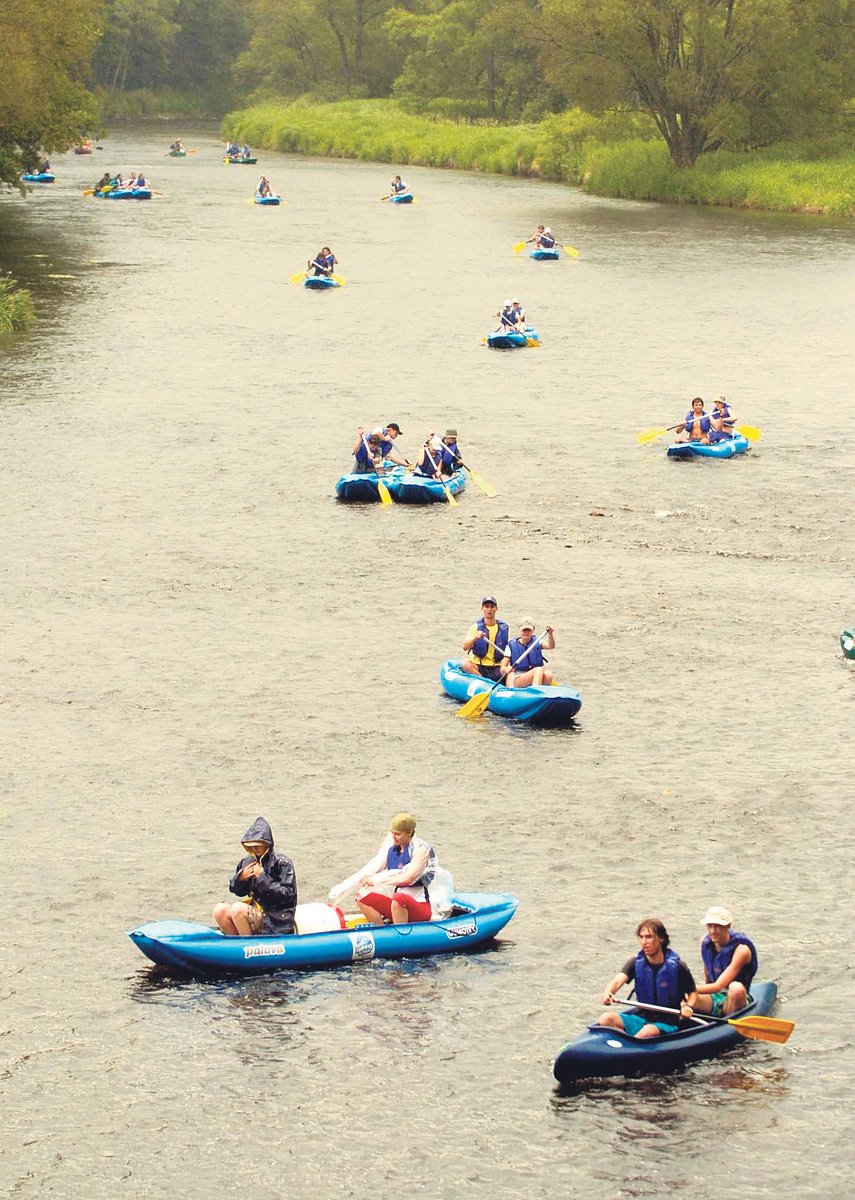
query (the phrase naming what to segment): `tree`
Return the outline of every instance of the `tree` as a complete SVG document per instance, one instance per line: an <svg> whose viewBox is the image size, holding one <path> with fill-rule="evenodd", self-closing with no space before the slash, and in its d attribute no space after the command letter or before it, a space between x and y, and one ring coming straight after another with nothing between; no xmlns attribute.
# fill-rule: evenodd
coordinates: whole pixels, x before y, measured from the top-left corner
<svg viewBox="0 0 855 1200"><path fill-rule="evenodd" d="M94 71L97 81L114 93L130 88L152 87L170 82L169 67L171 52L179 27L174 19L180 0L104 0L106 19L104 34L95 54Z"/></svg>
<svg viewBox="0 0 855 1200"><path fill-rule="evenodd" d="M83 84L89 73L92 51L99 35L98 22L100 7L96 0L17 0L0 8L0 184L18 188L22 170L35 168L40 151L61 152L99 128L96 101Z"/></svg>
<svg viewBox="0 0 855 1200"><path fill-rule="evenodd" d="M457 109L461 113L501 121L520 118L529 103L546 92L538 62L537 48L531 37L533 4L514 0L445 0L439 5L433 3L413 13L397 7L386 20L390 36L405 52L404 68L394 84L394 94L415 110Z"/></svg>
<svg viewBox="0 0 855 1200"><path fill-rule="evenodd" d="M838 120L843 99L851 92L851 39L830 33L836 25L846 24L855 10L852 0L543 0L543 15L552 37L543 54L547 77L572 101L599 112L618 105L643 110L652 117L677 167L692 167L701 153L720 147L727 140L748 142L828 127Z"/></svg>

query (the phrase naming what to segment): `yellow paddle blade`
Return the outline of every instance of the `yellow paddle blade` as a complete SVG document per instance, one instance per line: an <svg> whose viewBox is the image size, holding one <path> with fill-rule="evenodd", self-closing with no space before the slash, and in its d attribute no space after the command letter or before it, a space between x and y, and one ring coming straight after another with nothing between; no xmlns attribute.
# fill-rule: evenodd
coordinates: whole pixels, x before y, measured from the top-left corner
<svg viewBox="0 0 855 1200"><path fill-rule="evenodd" d="M386 484L383 480L378 479L378 491L381 502L384 506L390 506L393 504L391 495Z"/></svg>
<svg viewBox="0 0 855 1200"><path fill-rule="evenodd" d="M289 277L289 283L293 284L297 284L303 281L306 277L306 272L299 272Z"/></svg>
<svg viewBox="0 0 855 1200"><path fill-rule="evenodd" d="M563 245L562 247L565 252L569 255L575 257L579 257L579 251L577 248L567 245Z"/></svg>
<svg viewBox="0 0 855 1200"><path fill-rule="evenodd" d="M636 434L636 438L639 444L649 444L665 434L668 430L665 428L643 430Z"/></svg>
<svg viewBox="0 0 855 1200"><path fill-rule="evenodd" d="M514 253L518 253L522 251L527 243L522 241L521 243L515 244L513 248Z"/></svg>
<svg viewBox="0 0 855 1200"><path fill-rule="evenodd" d="M785 1043L789 1038L795 1026L795 1022L763 1016L749 1016L728 1020L728 1023L734 1026L742 1036L778 1043Z"/></svg>
<svg viewBox="0 0 855 1200"><path fill-rule="evenodd" d="M345 278L337 274L333 274L329 276L341 286L345 285L348 282Z"/></svg>
<svg viewBox="0 0 855 1200"><path fill-rule="evenodd" d="M470 469L469 471L470 477L477 488L486 496L493 498L498 495L497 489L488 481L475 472Z"/></svg>
<svg viewBox="0 0 855 1200"><path fill-rule="evenodd" d="M736 432L740 433L750 441L754 441L759 440L762 435L762 431L758 428L748 425L742 424L737 428Z"/></svg>
<svg viewBox="0 0 855 1200"><path fill-rule="evenodd" d="M92 188L88 188L83 191L83 196L92 196L96 189Z"/></svg>
<svg viewBox="0 0 855 1200"><path fill-rule="evenodd" d="M474 719L478 717L487 709L492 689L490 689L472 697L459 709L456 715L461 718L468 719Z"/></svg>
<svg viewBox="0 0 855 1200"><path fill-rule="evenodd" d="M443 485L447 500L450 505L456 506L458 503L455 497L447 485Z"/></svg>
<svg viewBox="0 0 855 1200"><path fill-rule="evenodd" d="M530 347L537 348L542 348L540 341L534 338L527 336L526 339L526 345Z"/></svg>

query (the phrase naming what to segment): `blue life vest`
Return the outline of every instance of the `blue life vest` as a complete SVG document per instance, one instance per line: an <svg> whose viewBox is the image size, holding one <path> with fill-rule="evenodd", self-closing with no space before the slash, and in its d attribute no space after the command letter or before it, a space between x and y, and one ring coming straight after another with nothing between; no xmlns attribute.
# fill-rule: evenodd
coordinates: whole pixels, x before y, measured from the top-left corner
<svg viewBox="0 0 855 1200"><path fill-rule="evenodd" d="M709 436L711 441L720 441L732 439L735 435L735 422L730 410L729 405L725 404L724 409L719 411L714 415L723 422L721 431L716 430L712 430Z"/></svg>
<svg viewBox="0 0 855 1200"><path fill-rule="evenodd" d="M699 424L700 431L705 434L708 434L710 430L710 419L708 415L704 414L699 417L695 417L693 412L688 412L685 418L685 426L686 432L691 433L694 431L694 427L696 420Z"/></svg>
<svg viewBox="0 0 855 1200"><path fill-rule="evenodd" d="M742 968L736 979L748 989L758 969L758 959L755 945L744 933L732 931L728 943L717 951L709 935L705 935L701 944L701 954L707 982L711 983L721 975L729 966L736 948L741 945L747 946L751 954L751 962Z"/></svg>
<svg viewBox="0 0 855 1200"><path fill-rule="evenodd" d="M429 898L428 889L429 885L434 879L436 867L436 856L433 847L424 842L428 849L428 863L422 875L408 884L396 886L395 891L405 887L423 887L426 902ZM405 847L400 847L394 844L387 850L386 865L386 870L396 870L406 866L412 861L412 841Z"/></svg>
<svg viewBox="0 0 855 1200"><path fill-rule="evenodd" d="M391 186L392 186L392 190L396 195L407 190L407 185L402 181L397 182L393 182Z"/></svg>
<svg viewBox="0 0 855 1200"><path fill-rule="evenodd" d="M445 460L445 456L441 450L435 450L428 446L425 449L424 458L419 464L415 473L424 477L431 478L438 476L440 467Z"/></svg>
<svg viewBox="0 0 855 1200"><path fill-rule="evenodd" d="M502 326L512 329L515 329L515 317L511 309L503 309L500 315L501 317L501 322Z"/></svg>
<svg viewBox="0 0 855 1200"><path fill-rule="evenodd" d="M678 1009L683 998L680 992L678 977L679 956L672 949L666 949L663 961L654 976L654 970L641 950L635 957L635 985L636 995L639 1002L653 1004L674 1009Z"/></svg>
<svg viewBox="0 0 855 1200"><path fill-rule="evenodd" d="M510 662L513 666L521 656L525 655L519 665L518 670L522 672L545 665L542 650L541 644L533 645L536 639L532 638L527 647L518 639L512 639L509 644L510 656Z"/></svg>
<svg viewBox="0 0 855 1200"><path fill-rule="evenodd" d="M323 275L332 272L335 262L334 255L331 254L326 256L318 256L313 262L316 275Z"/></svg>
<svg viewBox="0 0 855 1200"><path fill-rule="evenodd" d="M543 233L545 234L540 235L539 243L542 248L547 249L553 248L555 244L555 239L552 235Z"/></svg>
<svg viewBox="0 0 855 1200"><path fill-rule="evenodd" d="M486 623L482 614L476 624L482 635L474 643L470 653L477 658L482 658L486 656L491 648L488 641ZM501 652L508 646L508 623L497 621L498 629L494 643L499 652L495 660L497 665L502 656Z"/></svg>

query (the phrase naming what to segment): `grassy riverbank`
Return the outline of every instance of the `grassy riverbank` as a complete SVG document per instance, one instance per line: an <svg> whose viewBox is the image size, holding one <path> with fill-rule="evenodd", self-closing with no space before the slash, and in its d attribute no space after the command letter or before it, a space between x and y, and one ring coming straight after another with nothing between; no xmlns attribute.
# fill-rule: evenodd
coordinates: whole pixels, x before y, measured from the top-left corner
<svg viewBox="0 0 855 1200"><path fill-rule="evenodd" d="M29 292L18 287L15 280L8 276L0 276L0 334L21 332L33 325L34 315L31 297Z"/></svg>
<svg viewBox="0 0 855 1200"><path fill-rule="evenodd" d="M407 114L394 101L378 100L319 105L270 103L231 113L223 123L223 133L259 147L323 156L462 169L559 180L597 194L635 199L855 216L855 143L840 140L825 146L778 146L750 153L720 152L702 157L694 169L681 171L672 164L665 147L645 118L623 115L597 118L577 110L550 117L538 124L514 126L470 125L427 119Z"/></svg>

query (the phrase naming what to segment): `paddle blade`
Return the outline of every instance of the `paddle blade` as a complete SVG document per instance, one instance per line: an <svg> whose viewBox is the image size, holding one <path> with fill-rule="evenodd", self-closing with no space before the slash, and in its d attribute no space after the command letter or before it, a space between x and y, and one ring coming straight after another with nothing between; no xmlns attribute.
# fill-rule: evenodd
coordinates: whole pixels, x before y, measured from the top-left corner
<svg viewBox="0 0 855 1200"><path fill-rule="evenodd" d="M451 505L456 506L458 502L447 485L443 485L447 501Z"/></svg>
<svg viewBox="0 0 855 1200"><path fill-rule="evenodd" d="M486 691L470 698L458 711L456 715L461 718L468 719L475 719L484 713L488 706L492 688Z"/></svg>
<svg viewBox="0 0 855 1200"><path fill-rule="evenodd" d="M392 498L387 486L383 480L378 479L378 491L381 502L384 506L392 506Z"/></svg>
<svg viewBox="0 0 855 1200"><path fill-rule="evenodd" d="M534 338L526 336L526 345L533 348L542 348L540 341Z"/></svg>
<svg viewBox="0 0 855 1200"><path fill-rule="evenodd" d="M348 282L345 278L337 274L333 274L329 276L341 286L343 286Z"/></svg>
<svg viewBox="0 0 855 1200"><path fill-rule="evenodd" d="M469 471L470 477L477 488L485 495L491 498L495 498L498 494L497 489L488 481L475 472L470 469Z"/></svg>
<svg viewBox="0 0 855 1200"><path fill-rule="evenodd" d="M522 243L515 244L513 248L513 252L517 253L521 252L524 248L527 242L520 242Z"/></svg>
<svg viewBox="0 0 855 1200"><path fill-rule="evenodd" d="M742 1036L777 1043L785 1043L789 1038L794 1028L795 1023L791 1021L763 1016L748 1016L727 1021L735 1027Z"/></svg>
<svg viewBox="0 0 855 1200"><path fill-rule="evenodd" d="M649 429L638 432L636 436L638 443L643 445L651 443L666 433L668 429L662 428L656 429Z"/></svg>
<svg viewBox="0 0 855 1200"><path fill-rule="evenodd" d="M579 251L577 248L567 245L563 245L562 247L565 252L569 255L575 257L579 257Z"/></svg>
<svg viewBox="0 0 855 1200"><path fill-rule="evenodd" d="M754 441L759 440L762 435L762 431L758 428L749 425L741 424L736 431L741 434L750 441Z"/></svg>
<svg viewBox="0 0 855 1200"><path fill-rule="evenodd" d="M303 281L306 277L306 272L299 272L289 277L289 284L297 284Z"/></svg>

